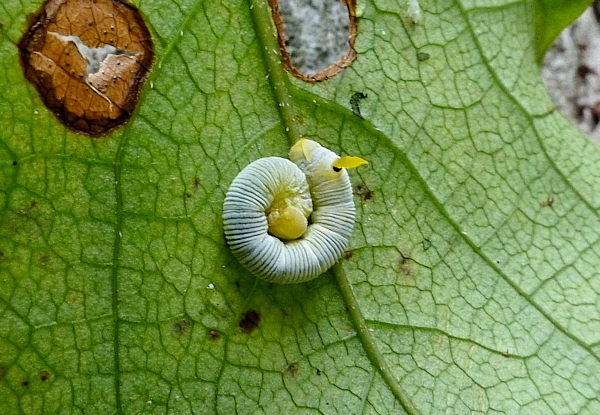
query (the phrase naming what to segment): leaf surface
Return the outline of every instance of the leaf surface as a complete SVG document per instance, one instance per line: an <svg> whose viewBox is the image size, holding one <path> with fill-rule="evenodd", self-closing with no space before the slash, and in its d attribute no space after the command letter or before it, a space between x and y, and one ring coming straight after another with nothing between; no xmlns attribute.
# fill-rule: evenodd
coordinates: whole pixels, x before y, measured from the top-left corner
<svg viewBox="0 0 600 415"><path fill-rule="evenodd" d="M356 61L338 77L310 86L289 78L281 66L268 7L263 1L202 2L158 0L138 3L154 36L157 58L135 114L125 127L103 139L91 139L65 130L43 105L19 67L16 44L38 2L10 2L0 9L0 413L432 413L538 413L571 414L600 413L599 206L599 149L555 111L541 83L536 62L539 9L518 1L423 1L423 19L416 26L404 18L405 4L378 0L360 5ZM261 283L241 268L226 247L220 217L226 188L241 168L261 156L286 155L291 142L299 135L315 138L339 153L361 156L370 162L352 174L358 215L350 253L330 272L309 283L290 286ZM350 97L357 91L369 96L359 101L363 120L351 112Z"/></svg>

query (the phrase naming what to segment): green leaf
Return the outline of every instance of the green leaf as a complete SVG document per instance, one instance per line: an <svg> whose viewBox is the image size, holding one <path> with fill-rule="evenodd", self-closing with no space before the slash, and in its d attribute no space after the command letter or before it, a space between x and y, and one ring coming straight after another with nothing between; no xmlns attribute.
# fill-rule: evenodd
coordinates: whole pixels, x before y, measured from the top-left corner
<svg viewBox="0 0 600 415"><path fill-rule="evenodd" d="M535 16L537 57L539 62L541 62L545 54L552 44L554 40L563 29L574 21L582 12L594 2L590 0L580 0L576 1L568 0L536 0L534 3L536 10Z"/></svg>
<svg viewBox="0 0 600 415"><path fill-rule="evenodd" d="M417 26L402 18L407 5L382 0L361 4L356 61L339 76L314 86L291 79L280 66L269 10L264 1L195 2L191 0L138 2L156 41L157 60L134 115L126 126L102 140L67 132L45 108L19 68L16 44L38 2L10 1L0 11L0 413L414 413L543 413L600 414L600 277L599 217L600 159L599 149L555 111L540 81L536 61L536 11L529 2L423 1L423 17ZM292 286L265 284L243 270L226 247L220 218L224 194L231 180L246 164L262 156L286 155L290 141L301 135L315 138L340 153L362 156L371 163L352 174L359 213L349 255L329 273L311 282ZM357 91L369 96L359 102L364 121L352 113L349 99Z"/></svg>

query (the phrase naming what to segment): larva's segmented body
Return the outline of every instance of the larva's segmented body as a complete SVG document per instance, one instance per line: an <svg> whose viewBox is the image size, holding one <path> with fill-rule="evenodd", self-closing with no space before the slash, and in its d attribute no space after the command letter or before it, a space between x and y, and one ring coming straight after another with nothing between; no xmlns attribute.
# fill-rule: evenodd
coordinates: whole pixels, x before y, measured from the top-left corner
<svg viewBox="0 0 600 415"><path fill-rule="evenodd" d="M296 283L311 280L330 268L346 251L355 221L355 209L350 180L344 167L356 167L356 159L364 163L362 159L355 158L349 165L333 152L310 140L302 140L290 150L290 160L277 157L268 157L257 160L243 169L233 181L225 197L223 216L225 236L233 253L242 265L259 278L278 283ZM307 224L309 216L311 224Z"/></svg>

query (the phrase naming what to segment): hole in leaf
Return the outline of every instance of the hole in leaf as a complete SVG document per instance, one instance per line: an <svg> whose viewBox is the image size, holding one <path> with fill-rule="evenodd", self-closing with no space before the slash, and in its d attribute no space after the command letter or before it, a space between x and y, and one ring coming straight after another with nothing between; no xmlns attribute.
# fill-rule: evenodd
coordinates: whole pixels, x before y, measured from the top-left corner
<svg viewBox="0 0 600 415"><path fill-rule="evenodd" d="M286 69L295 76L307 82L315 82L327 79L339 73L354 60L356 54L354 46L357 31L356 0L351 0L315 2L308 0L269 0L271 7L274 21L277 28L279 43Z"/></svg>
<svg viewBox="0 0 600 415"><path fill-rule="evenodd" d="M45 104L67 127L94 136L100 136L127 121L135 108L138 96L151 67L154 54L151 36L141 16L136 8L124 2L115 0L47 0L37 13L30 19L30 25L19 43L21 62L26 78L34 85Z"/></svg>
<svg viewBox="0 0 600 415"><path fill-rule="evenodd" d="M600 143L600 3L596 1L593 7L589 7L579 18L561 32L545 55L541 71L541 75L547 90L558 110L582 131L592 137L596 142ZM548 113L554 110L550 107Z"/></svg>

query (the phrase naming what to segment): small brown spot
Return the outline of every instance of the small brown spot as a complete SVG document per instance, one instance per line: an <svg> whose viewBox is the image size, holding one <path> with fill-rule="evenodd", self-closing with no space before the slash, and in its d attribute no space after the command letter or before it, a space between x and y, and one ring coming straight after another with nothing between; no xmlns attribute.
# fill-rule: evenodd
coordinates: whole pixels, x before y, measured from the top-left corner
<svg viewBox="0 0 600 415"><path fill-rule="evenodd" d="M47 0L29 20L31 24L19 42L20 59L26 78L34 85L45 104L68 128L94 136L103 135L127 121L136 106L138 96L151 67L154 55L150 33L137 9L123 1L117 0ZM109 22L117 23L122 30L111 47L104 28ZM114 75L119 79L103 91L101 86Z"/></svg>
<svg viewBox="0 0 600 415"><path fill-rule="evenodd" d="M50 259L50 255L46 254L43 254L39 259L39 263L41 266L45 266L49 263Z"/></svg>
<svg viewBox="0 0 600 415"><path fill-rule="evenodd" d="M220 338L220 334L218 331L214 330L210 329L212 330L208 330L207 335L207 337L211 340L216 340Z"/></svg>
<svg viewBox="0 0 600 415"><path fill-rule="evenodd" d="M27 380L25 380L21 382L21 384L23 387L27 387L29 385L29 381Z"/></svg>
<svg viewBox="0 0 600 415"><path fill-rule="evenodd" d="M400 283L404 285L414 285L415 281L415 273L416 273L414 261L409 257L400 252L400 258L394 268L395 268L398 274L400 279Z"/></svg>
<svg viewBox="0 0 600 415"><path fill-rule="evenodd" d="M4 366L0 366L0 380L4 378L7 372L7 368Z"/></svg>
<svg viewBox="0 0 600 415"><path fill-rule="evenodd" d="M174 333L178 335L182 335L186 333L189 329L191 327L191 323L188 319L183 319L179 321L175 323L174 322L173 329Z"/></svg>
<svg viewBox="0 0 600 415"><path fill-rule="evenodd" d="M260 315L257 311L253 310L248 310L243 316L238 325L242 331L244 333L248 334L254 331L258 326L260 322Z"/></svg>
<svg viewBox="0 0 600 415"><path fill-rule="evenodd" d="M193 185L193 186L196 191L199 187L200 183L200 179L196 176L195 178L194 176Z"/></svg>
<svg viewBox="0 0 600 415"><path fill-rule="evenodd" d="M374 192L369 189L364 183L361 183L356 186L356 193L360 195L363 202L367 202L373 199L374 195Z"/></svg>
<svg viewBox="0 0 600 415"><path fill-rule="evenodd" d="M50 373L46 370L42 370L39 374L40 380L43 382L47 381L50 377Z"/></svg>
<svg viewBox="0 0 600 415"><path fill-rule="evenodd" d="M343 259L347 261L351 259L353 255L352 252L353 251L346 251L344 254Z"/></svg>
<svg viewBox="0 0 600 415"><path fill-rule="evenodd" d="M4 261L5 257L5 253L2 251L0 251L0 263L2 263ZM1 366L0 368L0 373L1 371Z"/></svg>
<svg viewBox="0 0 600 415"><path fill-rule="evenodd" d="M316 369L316 375L320 376L321 375L321 371L318 369Z"/></svg>
<svg viewBox="0 0 600 415"><path fill-rule="evenodd" d="M295 377L298 373L299 370L297 365L295 364L297 363L293 363L289 365L288 365L285 370L285 373L292 377Z"/></svg>
<svg viewBox="0 0 600 415"><path fill-rule="evenodd" d="M192 194L188 192L184 192L184 196L186 199L190 199L192 196Z"/></svg>

